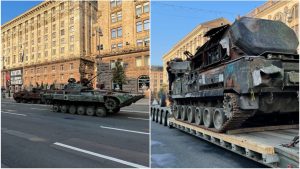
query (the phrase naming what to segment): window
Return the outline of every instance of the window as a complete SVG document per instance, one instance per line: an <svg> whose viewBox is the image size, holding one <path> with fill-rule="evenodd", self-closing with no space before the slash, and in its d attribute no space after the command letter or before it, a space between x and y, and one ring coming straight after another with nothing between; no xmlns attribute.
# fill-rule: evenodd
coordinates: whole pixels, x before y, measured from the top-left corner
<svg viewBox="0 0 300 169"><path fill-rule="evenodd" d="M148 20L144 20L144 30L149 30L150 26L150 23L149 18Z"/></svg>
<svg viewBox="0 0 300 169"><path fill-rule="evenodd" d="M71 36L70 37L70 42L74 42L74 35L73 35Z"/></svg>
<svg viewBox="0 0 300 169"><path fill-rule="evenodd" d="M73 70L73 63L70 63L70 70Z"/></svg>
<svg viewBox="0 0 300 169"><path fill-rule="evenodd" d="M70 24L73 24L74 22L74 17L71 17L70 20Z"/></svg>
<svg viewBox="0 0 300 169"><path fill-rule="evenodd" d="M39 36L38 41L39 44L41 42L41 38Z"/></svg>
<svg viewBox="0 0 300 169"><path fill-rule="evenodd" d="M52 13L55 13L55 8L54 6L51 10Z"/></svg>
<svg viewBox="0 0 300 169"><path fill-rule="evenodd" d="M150 85L150 80L149 76L145 75L143 75L139 77L138 80L138 88L139 92L142 92L148 89Z"/></svg>
<svg viewBox="0 0 300 169"><path fill-rule="evenodd" d="M116 61L112 60L110 62L110 68L113 69L115 68L115 62Z"/></svg>
<svg viewBox="0 0 300 169"><path fill-rule="evenodd" d="M56 49L52 49L52 54L55 55L56 55Z"/></svg>
<svg viewBox="0 0 300 169"><path fill-rule="evenodd" d="M137 46L143 46L143 40L142 39L138 39L137 42Z"/></svg>
<svg viewBox="0 0 300 169"><path fill-rule="evenodd" d="M142 22L137 22L136 25L137 32L141 32L142 30Z"/></svg>
<svg viewBox="0 0 300 169"><path fill-rule="evenodd" d="M150 44L150 40L149 37L148 37L144 39L144 44L147 48Z"/></svg>
<svg viewBox="0 0 300 169"><path fill-rule="evenodd" d="M74 32L74 26L71 26L70 28L70 32Z"/></svg>
<svg viewBox="0 0 300 169"><path fill-rule="evenodd" d="M116 49L116 44L112 44L111 47L112 50Z"/></svg>
<svg viewBox="0 0 300 169"><path fill-rule="evenodd" d="M64 47L61 47L60 53L64 53Z"/></svg>
<svg viewBox="0 0 300 169"><path fill-rule="evenodd" d="M64 44L65 42L64 38L61 38L61 44Z"/></svg>
<svg viewBox="0 0 300 169"><path fill-rule="evenodd" d="M48 33L48 27L45 27L45 33Z"/></svg>
<svg viewBox="0 0 300 169"><path fill-rule="evenodd" d="M138 57L136 57L135 64L136 62L136 67L141 67L142 65L142 57L140 56Z"/></svg>
<svg viewBox="0 0 300 169"><path fill-rule="evenodd" d="M115 7L116 5L115 0L111 0L110 4L111 8Z"/></svg>
<svg viewBox="0 0 300 169"><path fill-rule="evenodd" d="M52 66L52 71L55 71L55 66Z"/></svg>
<svg viewBox="0 0 300 169"><path fill-rule="evenodd" d="M115 14L111 14L111 22L114 23L116 22L116 15Z"/></svg>
<svg viewBox="0 0 300 169"><path fill-rule="evenodd" d="M61 27L64 27L64 21L61 21Z"/></svg>
<svg viewBox="0 0 300 169"><path fill-rule="evenodd" d="M149 58L151 57L147 56L144 56L144 64L145 66L149 66L150 65L150 61Z"/></svg>
<svg viewBox="0 0 300 169"><path fill-rule="evenodd" d="M111 38L116 38L116 29L112 29L111 32Z"/></svg>
<svg viewBox="0 0 300 169"><path fill-rule="evenodd" d="M120 11L121 12L117 12L117 20L120 21L122 20L122 12Z"/></svg>
<svg viewBox="0 0 300 169"><path fill-rule="evenodd" d="M116 0L116 5L119 6L123 3L122 2L121 0Z"/></svg>
<svg viewBox="0 0 300 169"><path fill-rule="evenodd" d="M122 27L118 27L120 28L117 28L117 35L118 37L122 37Z"/></svg>
<svg viewBox="0 0 300 169"><path fill-rule="evenodd" d="M64 3L61 3L60 6L60 10L64 10Z"/></svg>
<svg viewBox="0 0 300 169"><path fill-rule="evenodd" d="M64 29L62 29L61 31L61 35L62 37L65 33Z"/></svg>
<svg viewBox="0 0 300 169"><path fill-rule="evenodd" d="M61 74L61 80L65 79L64 78L64 74Z"/></svg>
<svg viewBox="0 0 300 169"><path fill-rule="evenodd" d="M141 5L137 5L136 8L136 15L139 16L142 14L142 6Z"/></svg>
<svg viewBox="0 0 300 169"><path fill-rule="evenodd" d="M56 46L56 41L52 41L52 46Z"/></svg>
<svg viewBox="0 0 300 169"><path fill-rule="evenodd" d="M55 17L52 17L52 22L55 22Z"/></svg>
<svg viewBox="0 0 300 169"><path fill-rule="evenodd" d="M122 48L122 43L118 43L117 47L118 45L118 48Z"/></svg>
<svg viewBox="0 0 300 169"><path fill-rule="evenodd" d="M48 39L48 35L45 35L44 38L45 41L49 40Z"/></svg>
<svg viewBox="0 0 300 169"><path fill-rule="evenodd" d="M64 69L64 65L60 65L60 68L63 72Z"/></svg>
<svg viewBox="0 0 300 169"><path fill-rule="evenodd" d="M48 51L45 51L44 53L44 57L48 57Z"/></svg>
<svg viewBox="0 0 300 169"><path fill-rule="evenodd" d="M68 50L73 51L74 51L74 45L70 45L70 49Z"/></svg>
<svg viewBox="0 0 300 169"><path fill-rule="evenodd" d="M47 49L48 48L48 44L46 43L45 42L44 48Z"/></svg>
<svg viewBox="0 0 300 169"><path fill-rule="evenodd" d="M149 11L149 3L144 3L143 7L144 9L144 13L148 13Z"/></svg>
<svg viewBox="0 0 300 169"><path fill-rule="evenodd" d="M56 28L56 24L53 24L52 27L53 30L57 29Z"/></svg>

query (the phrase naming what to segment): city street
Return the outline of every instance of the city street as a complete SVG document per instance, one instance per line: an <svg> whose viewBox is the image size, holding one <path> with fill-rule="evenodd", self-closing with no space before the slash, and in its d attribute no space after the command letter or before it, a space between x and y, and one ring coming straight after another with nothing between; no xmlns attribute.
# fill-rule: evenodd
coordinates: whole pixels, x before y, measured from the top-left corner
<svg viewBox="0 0 300 169"><path fill-rule="evenodd" d="M44 168L51 168L60 167L69 168L78 167L82 168L97 167L103 167L107 168L116 167L120 168L129 167L149 167L149 119L148 106L146 101L122 108L118 114L103 118L57 113L51 112L51 106L39 104L30 104L16 103L11 99L2 99L1 104L2 129L1 130L2 143L1 148L2 167L16 168L20 167L24 168L28 167L33 168L37 167Z"/></svg>
<svg viewBox="0 0 300 169"><path fill-rule="evenodd" d="M166 167L170 168L174 167L195 168L258 168L262 168L267 167L258 163L217 146L201 139L185 133L181 131L174 128L170 129L152 121L151 126L151 166L155 168L159 167L162 168Z"/></svg>

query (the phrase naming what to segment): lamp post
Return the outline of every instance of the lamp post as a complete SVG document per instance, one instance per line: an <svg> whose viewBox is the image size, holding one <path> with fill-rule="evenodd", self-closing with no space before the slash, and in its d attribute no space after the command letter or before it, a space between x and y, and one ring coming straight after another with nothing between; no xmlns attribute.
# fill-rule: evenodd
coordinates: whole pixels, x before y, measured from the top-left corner
<svg viewBox="0 0 300 169"><path fill-rule="evenodd" d="M97 70L98 70L100 71L95 74L99 74L101 70L100 69L102 58L101 55L101 51L103 48L103 46L101 44L101 36L103 36L103 35L102 31L100 27L98 27L96 31L96 39L98 35L99 36L98 39L98 43L97 47L98 53L98 57L96 57L100 60L98 62L99 66L98 65ZM98 79L100 78L96 78ZM101 80L97 80L99 81ZM101 84L100 85L101 87Z"/></svg>

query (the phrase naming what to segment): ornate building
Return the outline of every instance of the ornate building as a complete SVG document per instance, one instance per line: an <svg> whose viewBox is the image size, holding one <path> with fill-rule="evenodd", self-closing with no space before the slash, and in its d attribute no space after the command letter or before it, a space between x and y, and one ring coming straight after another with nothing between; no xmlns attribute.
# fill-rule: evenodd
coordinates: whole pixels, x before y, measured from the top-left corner
<svg viewBox="0 0 300 169"><path fill-rule="evenodd" d="M93 40L96 45L93 47L93 51L98 63L97 69L100 74L98 78L98 85L102 84L107 89L117 88L117 85L112 82L112 70L115 66L116 61L120 61L125 69L125 73L127 77L127 84L123 85L123 90L133 92L143 92L148 91L150 79L149 78L149 69L150 61L149 54L150 36L149 32L150 28L150 5L149 1L130 1L113 0L109 1L98 1L98 7L99 11L98 16L98 22L94 26L95 33L93 32L94 36Z"/></svg>
<svg viewBox="0 0 300 169"><path fill-rule="evenodd" d="M207 22L201 23L189 33L182 39L173 46L163 57L163 82L167 84L168 79L166 69L166 63L172 59L177 58L175 57L179 58L186 59L186 57L183 53L184 51L188 51L192 53L193 55L196 51L197 47L203 45L207 40L207 38L202 36L206 33L206 32L212 28L214 28L222 25L229 24L230 22L224 18L217 18L219 19L212 20Z"/></svg>
<svg viewBox="0 0 300 169"><path fill-rule="evenodd" d="M68 78L72 77L78 80L84 77L91 77L94 73L94 60L92 57L92 38L91 40L92 25L97 22L97 11L98 6L96 1L44 1L26 12L1 26L2 46L1 52L2 64L2 77L1 81L2 87L10 87L12 91L17 90L23 87L27 88L36 85L36 83L50 84L55 83L56 87L60 87L67 83Z"/></svg>
<svg viewBox="0 0 300 169"><path fill-rule="evenodd" d="M295 31L296 35L299 37L299 1L297 0L282 1L274 0L268 0L267 2L260 6L256 8L248 14L246 15L249 17L261 18L266 19L275 20L279 20L285 23L286 24Z"/></svg>

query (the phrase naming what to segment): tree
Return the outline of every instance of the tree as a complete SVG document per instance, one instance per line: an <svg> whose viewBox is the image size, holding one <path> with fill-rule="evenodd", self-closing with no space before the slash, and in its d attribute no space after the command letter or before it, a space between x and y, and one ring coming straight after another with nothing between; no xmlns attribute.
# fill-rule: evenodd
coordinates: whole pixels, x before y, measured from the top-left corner
<svg viewBox="0 0 300 169"><path fill-rule="evenodd" d="M126 84L126 77L124 68L121 64L120 61L117 61L115 64L115 68L113 68L113 75L112 79L113 83L115 83L119 85L120 90L122 90L123 83L124 84Z"/></svg>

